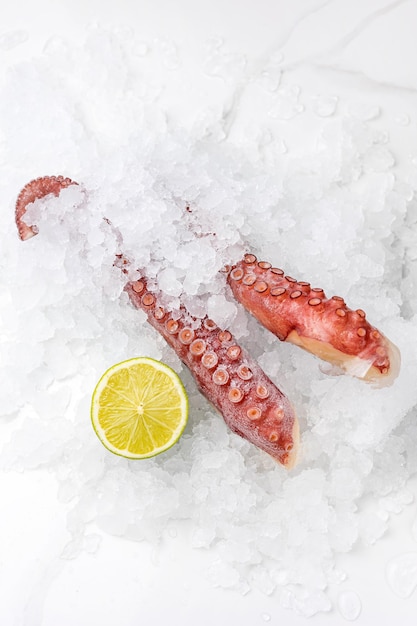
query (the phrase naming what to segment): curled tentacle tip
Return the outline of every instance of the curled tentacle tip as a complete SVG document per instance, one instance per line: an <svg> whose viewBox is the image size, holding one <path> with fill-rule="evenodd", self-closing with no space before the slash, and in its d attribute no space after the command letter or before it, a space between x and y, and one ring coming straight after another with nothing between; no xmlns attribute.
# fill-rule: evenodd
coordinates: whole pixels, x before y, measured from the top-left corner
<svg viewBox="0 0 417 626"><path fill-rule="evenodd" d="M38 233L38 229L36 225L30 225L26 224L23 218L27 211L28 205L50 194L58 196L63 189L71 185L78 185L74 180L60 176L45 176L33 180L26 185L21 191L16 201L15 214L15 219L19 236L22 241L26 241Z"/></svg>
<svg viewBox="0 0 417 626"><path fill-rule="evenodd" d="M21 222L17 224L19 238L23 241L25 241L33 237L37 234L38 234L38 228L35 226L30 226L22 221Z"/></svg>

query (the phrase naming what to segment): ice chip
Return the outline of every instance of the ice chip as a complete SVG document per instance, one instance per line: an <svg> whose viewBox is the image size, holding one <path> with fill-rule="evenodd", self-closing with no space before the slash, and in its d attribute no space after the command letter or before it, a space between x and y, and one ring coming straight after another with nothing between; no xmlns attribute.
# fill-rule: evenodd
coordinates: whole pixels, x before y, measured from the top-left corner
<svg viewBox="0 0 417 626"><path fill-rule="evenodd" d="M207 302L207 313L210 318L214 320L219 327L226 328L232 323L237 311L237 307L234 303L229 301L225 296L220 294L216 295L210 296Z"/></svg>

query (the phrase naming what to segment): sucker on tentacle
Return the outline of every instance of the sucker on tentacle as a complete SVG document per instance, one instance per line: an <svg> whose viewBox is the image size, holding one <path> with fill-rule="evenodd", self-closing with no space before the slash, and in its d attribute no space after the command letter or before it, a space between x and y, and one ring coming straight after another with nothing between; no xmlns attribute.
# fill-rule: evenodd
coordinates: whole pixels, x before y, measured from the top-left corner
<svg viewBox="0 0 417 626"><path fill-rule="evenodd" d="M215 323L206 317L200 320L192 316L182 306L179 318L173 317L159 304L159 295L148 290L145 276L139 280L128 283L125 288L134 306L146 312L149 323L161 334L191 372L203 395L219 410L230 429L269 454L287 468L291 468L296 462L299 439L298 422L290 402L272 382L248 353L235 342L231 333L217 327ZM16 221L20 238L24 241L37 233L37 229L26 225L22 219L29 204L51 193L58 197L61 190L76 183L65 177L43 177L29 183L19 195L16 206ZM119 254L114 264L125 270L127 261Z"/></svg>
<svg viewBox="0 0 417 626"><path fill-rule="evenodd" d="M321 288L312 288L308 282L300 281L285 275L283 269L275 268L268 262L260 261L252 254L246 254L243 260L231 267L227 268L229 284L236 299L262 324L282 341L287 341L299 346L324 360L337 365L349 374L381 386L391 384L398 374L400 366L400 354L398 348L366 320L366 314L360 309L354 311L348 308L340 296L327 297Z"/></svg>

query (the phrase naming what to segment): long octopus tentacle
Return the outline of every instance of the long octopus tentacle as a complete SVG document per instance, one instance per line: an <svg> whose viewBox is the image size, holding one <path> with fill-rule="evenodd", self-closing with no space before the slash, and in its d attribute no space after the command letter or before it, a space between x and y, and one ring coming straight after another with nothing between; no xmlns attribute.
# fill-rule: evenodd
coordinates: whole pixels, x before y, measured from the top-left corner
<svg viewBox="0 0 417 626"><path fill-rule="evenodd" d="M159 304L160 295L149 290L145 276L139 280L127 283L125 288L134 306L146 312L149 323L161 334L191 372L201 392L220 412L230 429L269 454L287 468L291 468L296 462L299 439L298 421L289 401L244 349L238 345L229 331L218 328L215 323L206 317L200 320L190 315L185 308L181 309L180 316L175 318ZM29 183L19 195L16 206L16 221L20 238L24 240L36 234L38 229L26 225L22 219L29 204L51 193L57 196L61 190L76 182L64 177L43 177ZM123 270L126 261L120 254L114 263Z"/></svg>
<svg viewBox="0 0 417 626"><path fill-rule="evenodd" d="M127 284L126 290L134 306L145 311L149 322L161 334L191 372L201 392L220 412L229 428L272 456L287 467L292 467L295 461L298 444L298 423L290 403L281 391L276 387L259 366L242 347L238 345L229 331L218 328L214 322L206 317L200 321L192 316L183 307L179 318L171 316L158 302L158 294L148 291L146 277L135 282Z"/></svg>
<svg viewBox="0 0 417 626"><path fill-rule="evenodd" d="M398 374L400 366L400 354L398 348L366 320L365 312L360 309L354 311L348 308L340 296L327 297L321 288L312 288L308 282L300 281L285 275L282 269L273 267L269 262L260 261L252 254L246 254L243 260L228 269L228 281L235 298L262 324L282 341L287 341L299 346L319 357L338 366L349 374L381 386L391 384Z"/></svg>

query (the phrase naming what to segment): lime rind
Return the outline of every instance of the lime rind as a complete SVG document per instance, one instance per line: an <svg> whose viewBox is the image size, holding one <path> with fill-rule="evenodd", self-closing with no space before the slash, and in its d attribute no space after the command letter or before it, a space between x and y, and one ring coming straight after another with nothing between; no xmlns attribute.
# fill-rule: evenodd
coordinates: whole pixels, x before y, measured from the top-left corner
<svg viewBox="0 0 417 626"><path fill-rule="evenodd" d="M149 357L134 357L112 366L106 370L99 380L93 393L91 405L91 419L94 430L103 445L111 452L121 457L133 460L151 458L173 447L179 440L186 426L188 420L189 406L187 393L183 384L177 373L171 368L165 364ZM107 386L111 377L124 368L128 372L130 367L137 365L150 365L154 371L163 373L168 376L174 388L178 393L179 402L175 408L179 410L181 416L177 428L171 431L171 435L168 441L162 445L156 446L148 452L142 454L138 453L133 453L126 448L119 448L111 443L99 422L99 418L100 399L104 390ZM125 400L129 403L133 400L125 395ZM150 416L148 417L157 421L157 418ZM141 395L146 394L146 389ZM122 399L124 395L119 393ZM160 409L164 407L155 407Z"/></svg>

